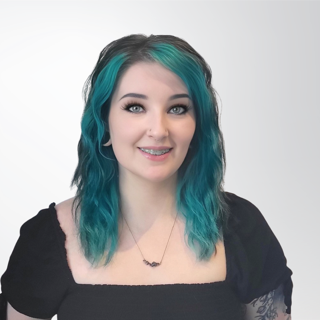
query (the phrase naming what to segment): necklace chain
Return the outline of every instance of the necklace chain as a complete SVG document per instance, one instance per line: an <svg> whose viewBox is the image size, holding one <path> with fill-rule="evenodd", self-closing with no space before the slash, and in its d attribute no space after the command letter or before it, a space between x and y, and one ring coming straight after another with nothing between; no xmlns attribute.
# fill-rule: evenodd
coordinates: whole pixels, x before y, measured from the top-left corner
<svg viewBox="0 0 320 320"><path fill-rule="evenodd" d="M171 236L173 229L174 226L177 218L178 213L177 212L175 220L170 233L169 238L166 245L163 255L160 262L154 262L154 261L151 263L145 259L138 244L137 243L129 226L123 215L123 217L126 223L133 238L143 258L143 262L147 265L152 266L150 267L155 267L160 265L161 264L165 253Z"/></svg>

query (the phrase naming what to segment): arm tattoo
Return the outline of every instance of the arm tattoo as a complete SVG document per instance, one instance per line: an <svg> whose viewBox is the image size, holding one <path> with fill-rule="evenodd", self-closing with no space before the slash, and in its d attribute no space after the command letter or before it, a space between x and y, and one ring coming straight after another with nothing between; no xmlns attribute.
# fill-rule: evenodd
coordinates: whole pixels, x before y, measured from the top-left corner
<svg viewBox="0 0 320 320"><path fill-rule="evenodd" d="M252 301L248 304L244 305L245 309L245 320L291 320L291 314L286 314L286 306L284 302L283 285L281 284L278 288L270 292L263 296L257 298Z"/></svg>

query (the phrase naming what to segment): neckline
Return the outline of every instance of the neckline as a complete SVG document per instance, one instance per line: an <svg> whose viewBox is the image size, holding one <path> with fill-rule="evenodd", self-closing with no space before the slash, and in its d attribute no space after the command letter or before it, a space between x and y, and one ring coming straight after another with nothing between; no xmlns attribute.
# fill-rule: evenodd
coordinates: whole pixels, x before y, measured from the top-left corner
<svg viewBox="0 0 320 320"><path fill-rule="evenodd" d="M228 271L228 266L227 269L227 275L225 280L211 282L199 283L180 283L158 284L151 284L147 285L141 284L91 284L77 283L75 280L67 260L67 252L65 247L66 235L62 229L59 221L57 217L57 212L55 207L56 203L52 202L49 206L49 210L51 210L52 214L51 216L54 221L55 231L60 251L62 254L62 259L64 266L64 270L69 281L71 286L81 288L112 288L135 289L142 289L155 288L159 289L168 287L173 288L188 287L192 288L197 287L203 287L220 286L227 285Z"/></svg>

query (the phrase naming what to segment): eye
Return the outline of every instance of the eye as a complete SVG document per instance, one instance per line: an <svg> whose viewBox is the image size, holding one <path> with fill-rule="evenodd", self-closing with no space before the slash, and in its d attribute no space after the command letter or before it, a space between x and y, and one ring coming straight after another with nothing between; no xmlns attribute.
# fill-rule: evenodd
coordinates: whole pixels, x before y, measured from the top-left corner
<svg viewBox="0 0 320 320"><path fill-rule="evenodd" d="M139 112L130 111L135 109L132 107L136 107L144 109L143 105L139 104L141 103L133 102L129 102L122 106L121 108L131 113L141 113ZM183 111L179 113L173 112L173 114L178 115L182 115L188 112L188 111L192 108L188 106L183 104L176 104L171 107L170 110L179 109ZM137 111L137 108L136 109Z"/></svg>
<svg viewBox="0 0 320 320"><path fill-rule="evenodd" d="M180 104L178 105L174 105L171 109L171 110L178 109L183 110L183 112L177 114L180 114L178 115L186 113L189 109L190 108L184 105ZM176 114L175 112L174 114Z"/></svg>
<svg viewBox="0 0 320 320"><path fill-rule="evenodd" d="M134 110L134 108L133 108L134 106L136 111L139 108L144 108L141 104L137 103L128 103L126 104L121 108L129 112L134 113L140 113L138 112L133 111L129 110L132 109Z"/></svg>

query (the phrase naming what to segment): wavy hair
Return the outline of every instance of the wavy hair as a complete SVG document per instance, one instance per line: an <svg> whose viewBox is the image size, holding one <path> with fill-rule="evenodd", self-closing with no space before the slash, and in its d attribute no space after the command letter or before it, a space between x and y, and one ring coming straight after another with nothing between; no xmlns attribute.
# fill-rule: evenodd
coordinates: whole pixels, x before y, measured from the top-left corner
<svg viewBox="0 0 320 320"><path fill-rule="evenodd" d="M78 163L70 187L77 186L76 195L72 205L73 218L76 223L82 251L89 262L95 268L102 260L105 267L110 262L118 246L118 217L120 210L119 175L118 163L112 148L107 148L102 146L109 138L108 118L111 100L119 79L124 72L135 63L142 61L159 63L180 77L186 86L194 106L196 118L196 129L187 154L178 171L176 194L176 210L185 216L186 222L184 235L188 236L187 244L196 254L197 260L208 260L216 250L216 243L223 238L223 231L226 227L230 211L225 198L226 194L223 189L226 164L224 141L219 125L219 114L216 93L211 84L212 73L210 68L202 57L183 39L170 35L154 35L132 34L111 42L101 52L95 68L86 81L83 90L85 105L81 121L81 135L78 145ZM195 241L199 244L200 251L196 248Z"/></svg>

